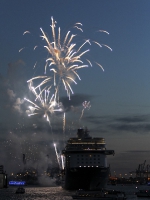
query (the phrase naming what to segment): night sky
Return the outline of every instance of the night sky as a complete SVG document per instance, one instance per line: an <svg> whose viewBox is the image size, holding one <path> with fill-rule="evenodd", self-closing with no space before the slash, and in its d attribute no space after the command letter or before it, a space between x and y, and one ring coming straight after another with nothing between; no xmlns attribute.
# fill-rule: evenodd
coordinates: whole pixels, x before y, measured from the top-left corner
<svg viewBox="0 0 150 200"><path fill-rule="evenodd" d="M69 30L77 35L74 42L80 45L87 39L107 45L112 48L112 51L104 45L101 49L97 44L87 45L90 50L87 54L89 58L93 61L93 65L78 71L82 81L76 80L78 85L72 84L74 93L69 100L63 88L61 93L60 100L63 104L66 115L66 122L65 133L63 133L62 126L62 114L53 115L51 123L55 140L57 142L59 151L61 151L61 144L63 139L75 136L77 127L88 127L90 134L94 137L103 137L106 139L107 149L115 149L115 156L108 157L108 163L111 167L112 174L115 172L123 174L128 173L135 170L139 164L147 160L146 164L150 164L150 134L150 62L149 58L150 36L150 1L146 0L115 0L111 1L107 0L43 0L1 0L0 3L0 109L0 148L2 152L0 156L0 163L9 171L19 164L22 167L22 153L26 153L28 157L34 157L30 160L30 164L36 160L44 158L47 164L46 155L53 153L51 130L47 122L40 116L28 117L26 111L29 104L23 100L25 96L33 100L33 96L29 90L27 80L37 75L44 75L44 64L47 57L47 53L44 47L45 43L42 39L40 28L44 30L50 38L52 38L51 27L51 16L57 21L56 28L61 27L61 36L64 37ZM85 101L90 102L92 108L84 110L84 114L81 120L79 120L83 107L81 103ZM82 23L83 32L72 28L76 22ZM104 68L104 72L94 62L100 63ZM110 33L98 32L98 30L105 30ZM33 47L38 44L38 48L34 52ZM22 34L26 31L30 31L30 34ZM19 52L20 48L24 48L23 50ZM36 62L37 62L35 69L33 69ZM8 167L8 158L10 162Z"/></svg>

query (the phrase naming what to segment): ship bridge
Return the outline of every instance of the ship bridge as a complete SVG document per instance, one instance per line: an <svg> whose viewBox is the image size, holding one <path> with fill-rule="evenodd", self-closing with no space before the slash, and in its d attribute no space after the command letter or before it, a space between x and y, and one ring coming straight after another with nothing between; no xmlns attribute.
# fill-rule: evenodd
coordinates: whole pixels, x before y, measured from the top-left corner
<svg viewBox="0 0 150 200"><path fill-rule="evenodd" d="M79 136L76 138L70 138L67 142L65 149L61 152L64 154L68 153L68 152L72 153L86 152L87 150L89 154L90 150L92 152L99 153L107 155L110 155L114 154L114 150L106 150L105 144L106 146L105 139L103 138L91 138L93 137L89 136L88 131L84 131L83 129L78 129L77 135Z"/></svg>

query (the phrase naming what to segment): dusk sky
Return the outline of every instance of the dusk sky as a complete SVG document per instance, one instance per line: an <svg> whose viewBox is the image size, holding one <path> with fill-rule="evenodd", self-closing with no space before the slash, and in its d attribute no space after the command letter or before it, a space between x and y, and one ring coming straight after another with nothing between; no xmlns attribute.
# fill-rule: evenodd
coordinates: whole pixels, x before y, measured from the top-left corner
<svg viewBox="0 0 150 200"><path fill-rule="evenodd" d="M63 133L62 126L63 113L52 117L51 125L52 125L54 137L58 144L64 138L74 137L76 133L76 129L80 127L87 127L90 131L91 136L96 137L103 137L106 139L107 149L111 149L115 150L115 156L108 157L108 163L111 167L112 175L115 171L118 173L128 173L135 170L138 166L146 160L146 164L150 164L150 66L150 24L150 1L146 0L61 0L1 0L0 3L0 109L0 138L1 148L0 162L9 172L8 159L12 160L11 164L13 165L13 160L16 156L22 162L22 153L30 154L25 149L30 149L31 155L35 154L35 147L40 148L41 156L49 154L52 148L52 134L49 127L48 122L38 115L28 117L26 111L29 103L24 101L24 97L33 98L26 81L37 75L44 75L44 65L47 58L47 53L44 47L45 43L40 36L42 35L40 28L44 30L51 40L52 37L51 26L51 16L57 21L56 30L61 27L61 35L63 40L68 30L73 34L77 34L73 41L78 47L87 39L91 40L91 44L84 47L90 50L85 56L84 62L87 56L93 64L92 67L87 63L90 67L77 70L81 80L76 79L77 85L71 83L74 93L69 100L62 85L60 98L66 114L66 121L65 133ZM82 119L79 121L83 108L82 103L86 101L91 103L90 109L85 109ZM82 23L83 32L73 28L76 22ZM112 48L112 51L104 45L101 48L92 41L107 45ZM103 66L104 72L99 66L95 62L99 63ZM98 30L106 30L108 34ZM24 31L29 31L29 33L23 35ZM39 48L33 50L36 44ZM27 142L32 149L26 146ZM37 61L36 68L33 67Z"/></svg>

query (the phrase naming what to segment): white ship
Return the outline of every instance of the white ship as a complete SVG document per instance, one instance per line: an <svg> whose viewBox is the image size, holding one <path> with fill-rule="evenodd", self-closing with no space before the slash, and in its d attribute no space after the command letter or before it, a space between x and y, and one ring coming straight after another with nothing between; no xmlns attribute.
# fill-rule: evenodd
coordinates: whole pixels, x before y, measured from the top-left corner
<svg viewBox="0 0 150 200"><path fill-rule="evenodd" d="M65 189L72 190L76 189L95 190L99 190L105 187L107 183L109 172L109 168L107 165L107 155L114 155L114 150L106 150L105 142L104 138L93 138L89 135L88 130L80 129L78 129L77 136L79 137L75 138L70 138L67 142L66 146L62 153L65 158L64 168L63 175L64 182L63 186Z"/></svg>

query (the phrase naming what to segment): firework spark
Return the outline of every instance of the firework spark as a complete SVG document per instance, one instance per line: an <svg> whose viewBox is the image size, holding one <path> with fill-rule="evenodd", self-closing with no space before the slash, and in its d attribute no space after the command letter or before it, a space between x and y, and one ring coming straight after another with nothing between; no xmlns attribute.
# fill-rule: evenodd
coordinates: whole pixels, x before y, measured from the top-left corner
<svg viewBox="0 0 150 200"><path fill-rule="evenodd" d="M59 165L60 168L60 163L59 156L57 150L56 144L54 142L55 154L56 152L57 161Z"/></svg>
<svg viewBox="0 0 150 200"><path fill-rule="evenodd" d="M66 119L65 114L64 112L63 123L63 132L64 142L65 140L65 129Z"/></svg>
<svg viewBox="0 0 150 200"><path fill-rule="evenodd" d="M65 114L64 112L63 123L63 132L65 132L65 125L66 117L65 119Z"/></svg>
<svg viewBox="0 0 150 200"><path fill-rule="evenodd" d="M61 157L62 168L64 171L64 165L65 167L64 160L64 156L62 154Z"/></svg>
<svg viewBox="0 0 150 200"><path fill-rule="evenodd" d="M88 111L91 107L90 101L88 102L89 101L84 101L82 104L83 107L82 112L80 117L80 121L83 116L85 109L88 109Z"/></svg>
<svg viewBox="0 0 150 200"><path fill-rule="evenodd" d="M26 31L22 34L24 35L28 33L29 35L30 31Z"/></svg>
<svg viewBox="0 0 150 200"><path fill-rule="evenodd" d="M24 49L26 48L24 46L23 48L19 49L19 53Z"/></svg>
<svg viewBox="0 0 150 200"><path fill-rule="evenodd" d="M39 46L36 46L38 45L34 46L34 50Z"/></svg>
<svg viewBox="0 0 150 200"><path fill-rule="evenodd" d="M110 33L105 30L98 30L98 32L103 32L109 35L109 34Z"/></svg>

